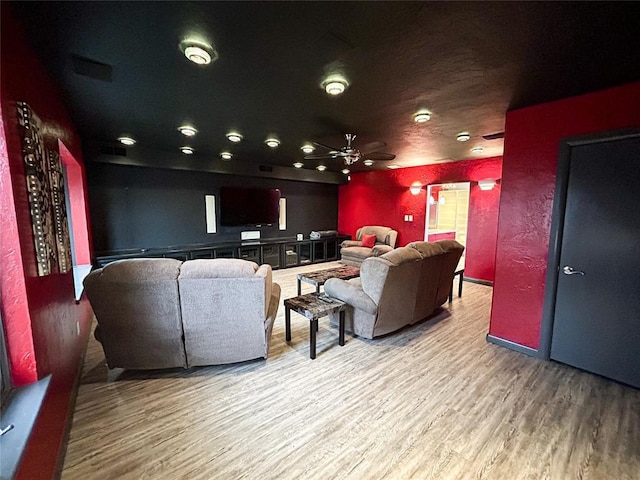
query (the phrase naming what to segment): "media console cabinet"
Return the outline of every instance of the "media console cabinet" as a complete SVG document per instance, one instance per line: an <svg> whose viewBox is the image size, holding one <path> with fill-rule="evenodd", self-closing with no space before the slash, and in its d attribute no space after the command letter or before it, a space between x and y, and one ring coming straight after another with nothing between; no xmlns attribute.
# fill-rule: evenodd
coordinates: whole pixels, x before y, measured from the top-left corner
<svg viewBox="0 0 640 480"><path fill-rule="evenodd" d="M250 241L227 242L223 243L162 248L135 249L95 253L94 259L94 267L99 268L115 260L137 258L173 258L184 261L194 259L221 258L237 258L249 260L261 264L266 263L271 265L274 269L291 267L308 264L334 261L339 258L339 250L341 242L352 237L345 235L339 235L335 237L329 237L316 240L306 239L298 241L294 238L279 238Z"/></svg>

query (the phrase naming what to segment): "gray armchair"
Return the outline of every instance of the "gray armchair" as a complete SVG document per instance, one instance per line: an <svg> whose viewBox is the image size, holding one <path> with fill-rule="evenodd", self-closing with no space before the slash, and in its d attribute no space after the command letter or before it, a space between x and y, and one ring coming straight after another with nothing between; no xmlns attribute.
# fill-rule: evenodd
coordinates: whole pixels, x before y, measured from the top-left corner
<svg viewBox="0 0 640 480"><path fill-rule="evenodd" d="M363 260L369 257L382 255L392 250L395 246L397 239L398 232L389 227L379 226L363 226L356 231L356 240L346 240L342 242L340 251L341 255L341 262L348 265L356 266L360 266ZM366 247L362 246L362 239L365 234L369 235L373 234L377 236L373 247Z"/></svg>

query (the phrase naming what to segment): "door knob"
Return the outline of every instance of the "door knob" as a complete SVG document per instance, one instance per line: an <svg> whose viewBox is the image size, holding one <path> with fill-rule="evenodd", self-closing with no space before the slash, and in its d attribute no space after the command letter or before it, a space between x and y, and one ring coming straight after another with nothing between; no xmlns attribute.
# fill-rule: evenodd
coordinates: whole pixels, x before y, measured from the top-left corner
<svg viewBox="0 0 640 480"><path fill-rule="evenodd" d="M574 270L573 267L566 265L565 265L562 270L565 275L583 275L584 277L585 273L582 271Z"/></svg>

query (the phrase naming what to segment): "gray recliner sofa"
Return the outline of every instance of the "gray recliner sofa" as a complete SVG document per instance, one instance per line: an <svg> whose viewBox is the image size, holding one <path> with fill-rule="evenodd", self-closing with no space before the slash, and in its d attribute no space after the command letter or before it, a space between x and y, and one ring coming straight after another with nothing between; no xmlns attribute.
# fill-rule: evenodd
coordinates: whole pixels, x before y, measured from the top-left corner
<svg viewBox="0 0 640 480"><path fill-rule="evenodd" d="M356 231L356 240L346 240L342 242L340 251L342 263L354 266L360 266L363 260L372 256L379 256L393 249L396 243L398 232L389 227L379 226L363 226ZM366 247L362 246L362 239L365 234L371 235L372 234L376 235L375 243L373 247Z"/></svg>
<svg viewBox="0 0 640 480"><path fill-rule="evenodd" d="M155 369L231 363L267 357L271 335L280 297L280 286L272 281L272 267L238 259L221 259L180 261L172 259L148 259L118 260L90 273L84 280L85 289L98 323L94 336L103 346L108 366L132 369Z"/></svg>
<svg viewBox="0 0 640 480"><path fill-rule="evenodd" d="M393 332L407 325L413 324L431 315L436 309L447 301L451 287L456 266L464 250L462 245L452 239L432 243L426 242L414 242L404 247L397 248L378 257L367 257L361 264L360 277L347 281L335 278L327 280L324 291L330 296L346 302L348 306L345 312L346 329L357 335L370 339ZM338 321L337 314L331 315L332 324Z"/></svg>

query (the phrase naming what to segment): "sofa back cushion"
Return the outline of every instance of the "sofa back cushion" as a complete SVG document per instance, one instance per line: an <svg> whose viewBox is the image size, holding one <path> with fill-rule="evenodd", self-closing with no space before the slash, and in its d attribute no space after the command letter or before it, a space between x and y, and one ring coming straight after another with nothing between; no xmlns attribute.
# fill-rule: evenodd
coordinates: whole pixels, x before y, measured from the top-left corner
<svg viewBox="0 0 640 480"><path fill-rule="evenodd" d="M266 356L265 320L272 289L271 267L267 265L259 266L253 262L237 259L205 259L184 262L178 281L180 292L180 300L187 358L190 366L217 363L227 363Z"/></svg>
<svg viewBox="0 0 640 480"><path fill-rule="evenodd" d="M412 242L407 245L408 248L414 249L420 253L422 257L418 291L416 297L414 317L413 322L421 320L430 315L436 307L436 297L440 283L440 279L445 253L443 249L437 243L421 242Z"/></svg>
<svg viewBox="0 0 640 480"><path fill-rule="evenodd" d="M177 280L182 262L174 259L132 259L116 261L90 273L84 280L84 287L98 323L96 336L102 344L109 366L136 369L170 368L187 365L182 339L183 334Z"/></svg>

